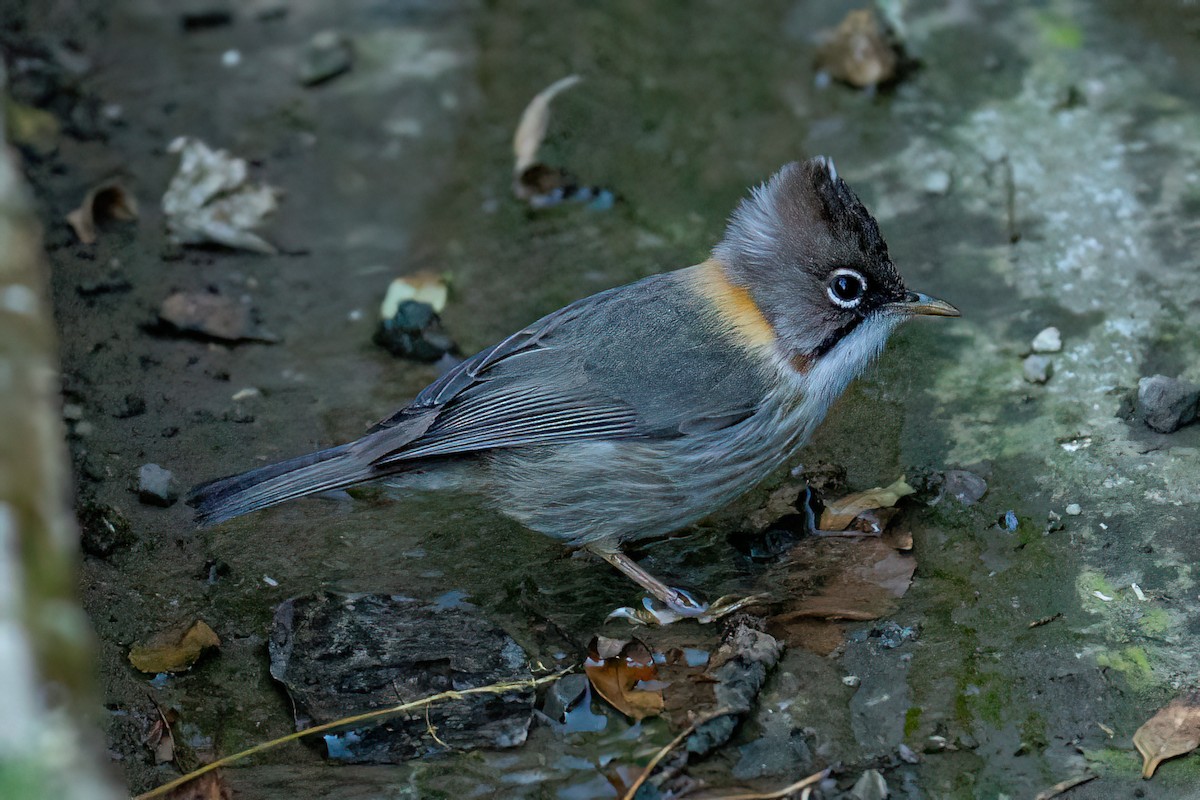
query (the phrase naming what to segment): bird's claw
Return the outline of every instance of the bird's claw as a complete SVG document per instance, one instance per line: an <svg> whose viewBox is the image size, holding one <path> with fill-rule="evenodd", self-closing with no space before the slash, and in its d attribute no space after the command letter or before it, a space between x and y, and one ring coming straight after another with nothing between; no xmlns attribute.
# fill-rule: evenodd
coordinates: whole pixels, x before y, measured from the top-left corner
<svg viewBox="0 0 1200 800"><path fill-rule="evenodd" d="M713 604L702 603L684 590L675 589L671 604L648 596L643 598L642 607L620 607L607 616L605 622L620 618L636 625L659 626L666 625L685 619L693 619L703 624L710 623L730 614L764 601L767 596L760 594L741 598L731 595L721 597Z"/></svg>

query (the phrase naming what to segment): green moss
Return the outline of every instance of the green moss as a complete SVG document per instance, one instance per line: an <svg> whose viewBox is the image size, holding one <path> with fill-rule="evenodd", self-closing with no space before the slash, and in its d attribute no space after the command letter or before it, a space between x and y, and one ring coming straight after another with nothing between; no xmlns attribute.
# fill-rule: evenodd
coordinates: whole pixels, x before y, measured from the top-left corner
<svg viewBox="0 0 1200 800"><path fill-rule="evenodd" d="M1046 747L1048 743L1048 738L1046 734L1046 723L1043 717L1036 712L1031 712L1023 722L1020 729L1022 742L1031 748L1040 750Z"/></svg>
<svg viewBox="0 0 1200 800"><path fill-rule="evenodd" d="M1171 627L1170 617L1164 609L1158 608L1153 608L1142 615L1138 622L1139 627L1145 634L1155 636L1164 634Z"/></svg>
<svg viewBox="0 0 1200 800"><path fill-rule="evenodd" d="M1037 15L1036 20L1037 27L1044 41L1052 47L1071 50L1079 50L1083 43L1083 33L1079 26L1069 19L1059 14L1047 11Z"/></svg>
<svg viewBox="0 0 1200 800"><path fill-rule="evenodd" d="M1112 651L1097 655L1097 663L1101 666L1113 669L1121 673L1135 689L1142 689L1147 687L1151 684L1153 676L1152 670L1148 657L1142 648L1135 646L1125 648L1118 652Z"/></svg>
<svg viewBox="0 0 1200 800"><path fill-rule="evenodd" d="M905 721L903 730L905 738L911 738L916 732L918 728L922 712L922 708L918 706L909 707L905 715Z"/></svg>

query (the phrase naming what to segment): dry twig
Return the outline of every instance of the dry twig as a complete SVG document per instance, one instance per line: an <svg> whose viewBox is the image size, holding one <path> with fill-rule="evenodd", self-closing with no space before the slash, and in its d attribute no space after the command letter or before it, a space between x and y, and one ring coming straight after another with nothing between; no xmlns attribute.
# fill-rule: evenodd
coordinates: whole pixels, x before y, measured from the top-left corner
<svg viewBox="0 0 1200 800"><path fill-rule="evenodd" d="M1085 774L1064 780L1041 792L1036 796L1035 800L1051 800L1056 797L1077 786L1088 782L1096 778L1096 774Z"/></svg>
<svg viewBox="0 0 1200 800"><path fill-rule="evenodd" d="M759 793L755 792L732 795L706 795L695 800L780 800L792 794L809 788L823 780L830 774L831 770L826 768L803 779L773 792Z"/></svg>
<svg viewBox="0 0 1200 800"><path fill-rule="evenodd" d="M689 736L696 731L698 727L716 718L737 712L722 709L699 718L691 723L672 740L654 755L640 774L623 796L621 800L632 800L640 788L652 774L654 770L663 759Z"/></svg>

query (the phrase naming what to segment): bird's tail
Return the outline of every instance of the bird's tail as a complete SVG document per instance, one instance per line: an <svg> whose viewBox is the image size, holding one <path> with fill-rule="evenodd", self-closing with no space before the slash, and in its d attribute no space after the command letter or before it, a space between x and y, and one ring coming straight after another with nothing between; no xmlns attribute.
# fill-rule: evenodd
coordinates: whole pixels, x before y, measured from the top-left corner
<svg viewBox="0 0 1200 800"><path fill-rule="evenodd" d="M353 442L199 485L190 492L187 503L196 509L195 516L198 525L209 526L257 510L303 496L347 487L376 477L376 471L369 460Z"/></svg>

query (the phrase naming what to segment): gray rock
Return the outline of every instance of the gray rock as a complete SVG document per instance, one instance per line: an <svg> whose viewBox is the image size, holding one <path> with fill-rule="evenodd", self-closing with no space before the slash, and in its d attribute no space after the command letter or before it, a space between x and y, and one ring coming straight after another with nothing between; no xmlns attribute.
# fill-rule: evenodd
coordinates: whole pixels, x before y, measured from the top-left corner
<svg viewBox="0 0 1200 800"><path fill-rule="evenodd" d="M869 769L864 772L851 791L851 796L857 800L885 800L889 795L889 790L886 782L880 772L874 769Z"/></svg>
<svg viewBox="0 0 1200 800"><path fill-rule="evenodd" d="M1034 354L1027 357L1023 363L1023 373L1025 381L1036 384L1044 384L1049 380L1053 372L1053 362L1047 355Z"/></svg>
<svg viewBox="0 0 1200 800"><path fill-rule="evenodd" d="M138 486L137 491L139 500L145 504L165 507L169 507L178 500L178 489L172 472L156 464L148 463L140 468L138 474Z"/></svg>
<svg viewBox="0 0 1200 800"><path fill-rule="evenodd" d="M963 505L970 506L979 501L987 491L987 483L983 478L969 471L957 469L945 471L943 478L942 493L953 498Z"/></svg>
<svg viewBox="0 0 1200 800"><path fill-rule="evenodd" d="M1047 327L1037 334L1031 343L1032 352L1041 354L1048 353L1056 353L1062 350L1062 341L1060 331L1055 327Z"/></svg>
<svg viewBox="0 0 1200 800"><path fill-rule="evenodd" d="M1200 386L1161 375L1139 379L1137 398L1137 415L1152 429L1161 433L1171 433L1195 419L1200 405Z"/></svg>
<svg viewBox="0 0 1200 800"><path fill-rule="evenodd" d="M557 722L564 722L567 712L579 702L588 689L588 679L586 675L579 673L566 676L550 685L547 689L541 710L548 717Z"/></svg>
<svg viewBox="0 0 1200 800"><path fill-rule="evenodd" d="M526 652L502 630L467 609L429 604L382 594L346 595L324 592L287 600L276 609L269 642L271 675L287 688L299 728L456 689L531 679ZM323 739L329 757L346 764L396 763L445 749L439 741L457 749L514 747L524 743L533 714L534 691L524 688L500 694L482 694L434 704L419 712L364 725Z"/></svg>
<svg viewBox="0 0 1200 800"><path fill-rule="evenodd" d="M303 52L297 78L306 86L314 86L330 80L348 71L353 63L353 52L349 43L344 36L335 31L322 31L313 36Z"/></svg>
<svg viewBox="0 0 1200 800"><path fill-rule="evenodd" d="M710 673L718 682L714 688L716 708L727 709L735 713L715 718L699 726L687 741L687 752L700 756L705 755L726 742L732 735L742 717L749 713L771 670L776 666L783 651L783 643L756 627L763 621L744 616L725 636L711 662L722 664Z"/></svg>

